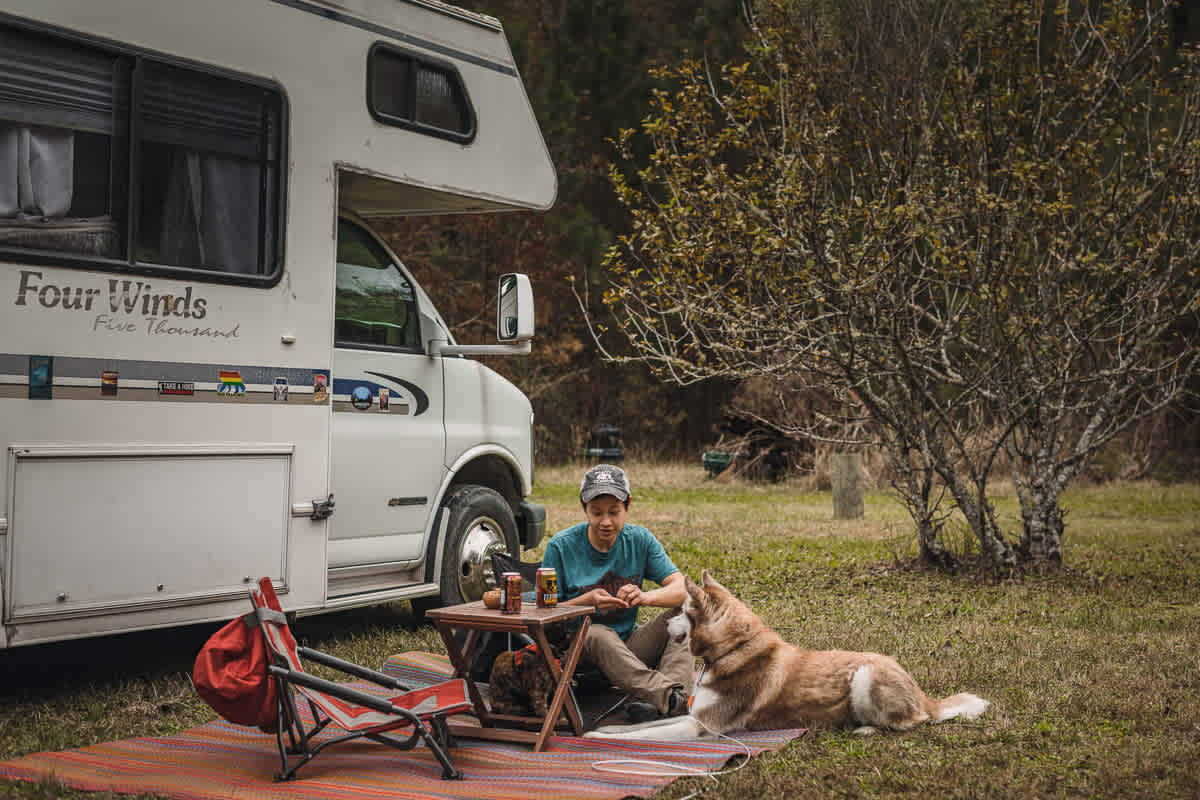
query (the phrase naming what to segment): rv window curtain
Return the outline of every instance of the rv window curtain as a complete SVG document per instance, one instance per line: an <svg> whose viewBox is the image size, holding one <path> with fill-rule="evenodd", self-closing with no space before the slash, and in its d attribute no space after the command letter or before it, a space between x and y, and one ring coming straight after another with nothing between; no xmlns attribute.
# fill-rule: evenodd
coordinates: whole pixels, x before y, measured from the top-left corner
<svg viewBox="0 0 1200 800"><path fill-rule="evenodd" d="M171 264L181 264L253 275L259 271L258 246L261 223L259 212L260 169L257 165L221 156L179 149L172 153L165 189L166 203L164 207L161 227L157 232L158 260Z"/></svg>
<svg viewBox="0 0 1200 800"><path fill-rule="evenodd" d="M74 134L67 130L17 125L0 122L0 201L0 217L11 218L22 216L49 218L61 218L67 215L72 204L74 172Z"/></svg>
<svg viewBox="0 0 1200 800"><path fill-rule="evenodd" d="M110 142L121 133L119 121L127 111L127 94L119 79L121 68L118 57L86 47L0 26L0 242L43 249L110 255L116 251L119 238L109 212Z"/></svg>
<svg viewBox="0 0 1200 800"><path fill-rule="evenodd" d="M13 218L20 215L53 219L68 216L74 193L74 130L112 135L114 106L114 59L104 54L0 28L0 218Z"/></svg>
<svg viewBox="0 0 1200 800"><path fill-rule="evenodd" d="M416 72L415 119L419 123L449 131L464 133L469 129L461 110L462 102L449 75L442 72L433 70L421 65Z"/></svg>
<svg viewBox="0 0 1200 800"><path fill-rule="evenodd" d="M265 184L272 179L277 114L272 97L265 91L213 76L146 63L142 102L143 176L142 246L144 252L156 261L252 275L262 271L263 203L271 199Z"/></svg>

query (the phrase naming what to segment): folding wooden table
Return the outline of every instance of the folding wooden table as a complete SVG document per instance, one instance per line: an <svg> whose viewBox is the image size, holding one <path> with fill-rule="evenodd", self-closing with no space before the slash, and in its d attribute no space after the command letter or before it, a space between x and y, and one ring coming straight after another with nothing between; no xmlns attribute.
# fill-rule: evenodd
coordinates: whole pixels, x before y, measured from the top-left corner
<svg viewBox="0 0 1200 800"><path fill-rule="evenodd" d="M531 743L535 752L541 751L564 711L570 728L576 736L584 733L582 719L574 702L567 702L571 680L578 662L593 607L561 604L549 609L523 603L520 613L510 614L485 607L481 600L469 603L429 610L425 613L434 623L443 640L458 677L464 678L480 725L449 722L450 732L461 737ZM489 711L470 673L470 658L481 632L527 633L534 641L557 684L546 718L494 714ZM560 668L555 662L545 632L546 626L582 618L570 640ZM467 636L461 646L453 634L456 629L467 630Z"/></svg>

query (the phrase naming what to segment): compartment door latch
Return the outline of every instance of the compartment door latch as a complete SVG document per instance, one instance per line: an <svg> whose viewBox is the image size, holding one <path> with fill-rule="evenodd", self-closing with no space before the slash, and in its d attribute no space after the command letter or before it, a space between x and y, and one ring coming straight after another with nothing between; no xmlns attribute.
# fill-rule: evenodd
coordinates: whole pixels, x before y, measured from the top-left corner
<svg viewBox="0 0 1200 800"><path fill-rule="evenodd" d="M330 493L324 501L315 499L312 502L312 509L311 520L318 521L327 519L333 514L335 507L334 494Z"/></svg>

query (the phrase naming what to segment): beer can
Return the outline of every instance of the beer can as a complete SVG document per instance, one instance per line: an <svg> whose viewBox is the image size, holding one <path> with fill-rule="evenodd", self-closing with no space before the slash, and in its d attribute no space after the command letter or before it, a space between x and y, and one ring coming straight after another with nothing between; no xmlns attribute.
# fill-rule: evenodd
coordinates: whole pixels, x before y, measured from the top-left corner
<svg viewBox="0 0 1200 800"><path fill-rule="evenodd" d="M536 579L537 603L538 607L556 607L558 597L557 574L554 568L543 567L537 570Z"/></svg>
<svg viewBox="0 0 1200 800"><path fill-rule="evenodd" d="M522 579L519 572L506 572L502 574L501 587L501 612L506 613L517 613L521 612L522 592Z"/></svg>

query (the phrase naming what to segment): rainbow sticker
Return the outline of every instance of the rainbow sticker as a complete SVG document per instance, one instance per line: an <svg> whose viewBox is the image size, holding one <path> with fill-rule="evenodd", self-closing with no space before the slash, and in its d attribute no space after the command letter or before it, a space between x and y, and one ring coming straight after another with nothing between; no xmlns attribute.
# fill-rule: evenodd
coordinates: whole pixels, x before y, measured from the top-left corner
<svg viewBox="0 0 1200 800"><path fill-rule="evenodd" d="M223 370L219 372L220 383L217 388L217 393L221 395L232 396L242 395L246 392L246 388L239 371L231 371Z"/></svg>

